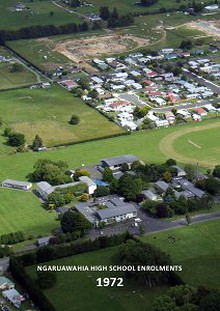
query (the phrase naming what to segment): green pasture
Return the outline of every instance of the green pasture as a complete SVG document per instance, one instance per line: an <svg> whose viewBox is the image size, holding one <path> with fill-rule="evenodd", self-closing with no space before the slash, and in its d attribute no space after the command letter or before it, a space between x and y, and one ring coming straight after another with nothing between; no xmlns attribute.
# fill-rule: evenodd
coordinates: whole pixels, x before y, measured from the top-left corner
<svg viewBox="0 0 220 311"><path fill-rule="evenodd" d="M50 25L48 24L58 25L70 23L74 22L75 23L81 23L82 19L78 16L70 13L61 8L56 5L51 1L39 1L41 2L35 1L31 2L27 1L23 1L26 5L26 9L17 12L13 10L17 2L19 1L15 0L10 0L8 1L0 0L0 30L15 30L33 25ZM50 12L54 12L51 16Z"/></svg>
<svg viewBox="0 0 220 311"><path fill-rule="evenodd" d="M170 146L170 135L174 134L178 131L197 129L199 130L202 126L220 126L220 120L216 119L200 122L199 123L189 124L177 127L173 127L135 133L121 137L112 138L80 144L52 150L43 153L31 152L14 154L13 149L5 144L6 140L3 136L0 136L0 159L1 165L0 176L0 180L7 178L24 180L26 178L27 174L33 171L33 164L40 158L47 158L55 161L60 160L66 161L70 168L80 167L83 163L85 166L98 163L102 158L125 154L134 154L142 160L149 163L161 163L169 158L173 156L173 148L166 150L164 149L167 145ZM196 158L190 157L190 163L195 164L200 163L199 152ZM188 162L188 158L178 159L180 163L185 163L184 160ZM215 160L216 165L220 162L218 153ZM209 161L203 168L210 168L210 164ZM218 148L218 140L215 140L216 145ZM207 131L202 131L205 136ZM214 127L212 131L217 131ZM166 139L168 139L168 143L166 143Z"/></svg>
<svg viewBox="0 0 220 311"><path fill-rule="evenodd" d="M53 304L57 310L62 310L71 311L75 309L79 311L88 310L102 310L104 305L106 311L119 310L126 311L141 310L151 311L153 299L158 296L166 292L166 288L162 287L152 288L152 289L140 287L135 281L124 278L124 287L120 288L114 287L96 287L96 279L100 277L119 277L124 275L120 272L89 272L61 272L57 273L57 284L51 289L44 290L45 294ZM204 223L185 227L145 236L141 238L144 242L153 244L159 247L171 256L174 265L183 265L183 271L179 273L183 280L187 283L196 286L202 285L219 289L220 266L219 259L220 244L218 238L220 233L219 220L215 220ZM117 264L116 257L118 251L118 247L113 247L88 253L77 255L48 262L46 264L51 266L55 265L60 266L82 265L95 266L107 266ZM36 279L36 266L26 267L29 274ZM73 309L73 305L78 307Z"/></svg>
<svg viewBox="0 0 220 311"><path fill-rule="evenodd" d="M48 89L20 89L2 93L0 100L1 117L6 125L13 128L15 131L23 133L25 135L27 143L31 144L36 134L40 136L46 146L51 146L64 143L73 142L116 134L124 131L118 126L104 117L95 110L87 106L81 99L73 97L73 95L59 86L55 86ZM74 113L80 117L80 123L76 125L70 125L69 120Z"/></svg>
<svg viewBox="0 0 220 311"><path fill-rule="evenodd" d="M220 289L219 281L220 277L220 244L219 240L220 228L220 220L218 219L195 225L186 226L182 228L178 228L145 236L141 239L145 242L153 244L159 247L170 255L174 265L182 265L183 271L178 273L185 282L196 286L201 285L212 288Z"/></svg>
<svg viewBox="0 0 220 311"><path fill-rule="evenodd" d="M162 287L151 289L140 286L132 280L124 279L124 287L96 287L96 279L100 277L119 277L123 275L121 273L111 272L59 272L57 275L57 284L53 288L43 291L58 311L59 310L71 311L75 310L79 311L90 310L103 311L103 305L106 311L118 310L125 311L131 311L135 310L140 311L145 310L149 311L150 310L155 297L162 294L166 291L166 288ZM51 265L81 265L96 266L100 265L105 266L116 264L115 257L118 251L118 247L114 247L80 255L78 255L48 262ZM26 269L31 276L36 277L36 266L31 266Z"/></svg>
<svg viewBox="0 0 220 311"><path fill-rule="evenodd" d="M33 84L38 83L37 76L32 72L25 67L23 65L23 70L20 72L12 72L10 71L11 63L2 62L1 64L0 62L0 90L3 90L15 88L29 85Z"/></svg>
<svg viewBox="0 0 220 311"><path fill-rule="evenodd" d="M35 236L42 235L40 236L46 235L59 226L55 220L57 216L56 212L51 212L47 211L41 206L40 201L32 192L28 192L22 191L3 188L0 188L0 235L12 232L20 231L24 231L27 236L30 234Z"/></svg>

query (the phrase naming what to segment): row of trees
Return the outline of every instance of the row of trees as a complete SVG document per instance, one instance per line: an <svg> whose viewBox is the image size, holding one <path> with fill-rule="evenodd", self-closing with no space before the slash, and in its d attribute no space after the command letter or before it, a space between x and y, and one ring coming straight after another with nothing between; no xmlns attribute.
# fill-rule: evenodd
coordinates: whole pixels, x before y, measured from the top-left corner
<svg viewBox="0 0 220 311"><path fill-rule="evenodd" d="M3 257L11 255L12 251L11 252L10 246L9 248L6 244L6 246L0 246L0 258L4 258Z"/></svg>
<svg viewBox="0 0 220 311"><path fill-rule="evenodd" d="M0 244L6 245L15 244L21 242L25 240L25 235L23 231L17 231L17 232L6 234L0 236Z"/></svg>
<svg viewBox="0 0 220 311"><path fill-rule="evenodd" d="M64 34L68 34L80 32L84 32L89 30L89 25L86 21L81 24L71 23L63 25L58 26L52 25L34 25L16 30L1 30L0 33L0 44L4 44L5 41L14 40L25 39L42 37L58 35Z"/></svg>
<svg viewBox="0 0 220 311"><path fill-rule="evenodd" d="M108 7L109 6L101 6L100 9L100 17L104 20L108 22L107 26L109 27L107 28L124 27L130 25L134 24L134 20L131 14L119 15L119 14L116 8L113 8L113 10L111 13L110 11Z"/></svg>

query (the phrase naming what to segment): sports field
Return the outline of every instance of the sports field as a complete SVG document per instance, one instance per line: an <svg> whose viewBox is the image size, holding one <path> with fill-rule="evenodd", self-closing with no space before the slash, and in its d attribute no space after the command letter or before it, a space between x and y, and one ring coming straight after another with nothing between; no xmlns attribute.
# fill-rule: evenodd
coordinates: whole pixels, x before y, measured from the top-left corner
<svg viewBox="0 0 220 311"><path fill-rule="evenodd" d="M61 272L57 274L57 283L55 287L44 291L46 295L53 304L57 310L73 311L77 310L78 311L91 310L102 311L103 307L107 311L117 310L126 311L140 311L145 310L150 311L153 300L157 295L161 295L166 292L166 288L146 289L142 286L138 286L133 280L124 280L124 287L96 287L96 279L100 277L120 277L120 273L104 272ZM65 258L49 262L50 265L76 265L87 266L110 265L115 264L115 258L113 257L117 254L118 248L116 247L106 249ZM34 277L36 271L34 266L27 267L27 271Z"/></svg>
<svg viewBox="0 0 220 311"><path fill-rule="evenodd" d="M20 230L24 231L27 236L30 234L35 236L40 235L46 235L58 226L58 222L55 221L56 217L57 217L56 212L49 212L43 209L38 198L31 192L27 192L16 190L1 188L0 186L0 235L2 234L19 231Z"/></svg>
<svg viewBox="0 0 220 311"><path fill-rule="evenodd" d="M220 163L220 147L218 143L219 139L219 134L220 122L215 122L211 124L201 124L201 126L192 128L183 128L182 130L178 130L164 137L161 141L159 145L161 151L169 157L174 158L178 161L184 163L195 163L196 160L200 166L207 167L212 167Z"/></svg>
<svg viewBox="0 0 220 311"><path fill-rule="evenodd" d="M218 219L199 224L187 226L150 235L143 237L142 240L148 243L151 243L157 246L169 254L170 254L173 264L182 265L184 270L179 274L186 283L194 285L203 285L212 288L220 289L219 278L220 280L220 243L219 239L220 231L220 219Z"/></svg>
<svg viewBox="0 0 220 311"><path fill-rule="evenodd" d="M132 280L124 279L124 288L111 287L101 288L96 288L96 279L99 277L119 277L122 273L102 272L59 272L57 275L57 283L55 287L44 291L46 295L58 310L64 310L69 311L76 310L80 311L89 310L103 310L103 305L105 306L105 310L110 311L114 310L131 311L135 310L140 311L144 310L149 311L151 310L153 298L166 292L166 288L145 289L140 287ZM180 274L185 282L196 286L201 285L219 289L220 267L219 258L220 249L219 236L220 232L219 219L205 223L184 227L143 237L142 240L148 243L158 246L170 255L174 265L182 265L184 270ZM103 266L117 264L114 257L117 253L117 247L92 252L48 262L51 265L88 265ZM35 266L26 268L33 277L36 275Z"/></svg>
<svg viewBox="0 0 220 311"><path fill-rule="evenodd" d="M13 154L11 147L4 145L5 140L4 136L0 136L0 159L1 163L0 180L7 178L18 179L24 180L28 173L32 172L34 163L40 158L46 158L54 160L62 160L67 162L70 168L80 167L83 163L85 165L98 164L102 158L125 154L134 154L144 161L150 163L161 163L171 157L175 158L181 164L187 163L198 164L202 168L210 168L215 164L219 164L220 160L219 143L219 139L213 140L210 149L204 149L203 157L209 156L210 152L216 151L211 163L207 161L203 162L204 158L201 158L201 150L187 142L187 148L183 150L184 156L173 148L176 134L178 132L180 136L176 138L176 143L182 139L182 133L184 136L184 131L192 132L195 128L195 134L202 135L207 141L215 135L218 135L220 124L220 119L213 119L197 123L189 124L181 126L136 133L120 137L96 141L86 143L52 150L42 153L33 153ZM192 150L195 152L192 157L190 153ZM196 141L194 136L194 141Z"/></svg>
<svg viewBox="0 0 220 311"><path fill-rule="evenodd" d="M36 134L37 134L42 138L45 145L49 146L99 137L124 132L121 128L100 114L94 109L87 106L81 99L73 97L73 95L59 86L55 86L48 89L20 89L2 93L0 98L1 116L2 120L16 131L24 134L28 143L31 144ZM79 115L80 123L76 125L70 125L68 122L73 114Z"/></svg>

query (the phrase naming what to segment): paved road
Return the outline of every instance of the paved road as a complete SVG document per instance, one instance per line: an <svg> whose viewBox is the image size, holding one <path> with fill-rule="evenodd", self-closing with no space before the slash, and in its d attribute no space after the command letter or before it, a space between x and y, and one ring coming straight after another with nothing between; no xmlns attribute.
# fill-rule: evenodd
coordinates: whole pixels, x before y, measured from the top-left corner
<svg viewBox="0 0 220 311"><path fill-rule="evenodd" d="M211 89L211 91L220 95L220 86L210 81L203 78L202 77L190 72L186 72L185 70L185 74L191 79L195 82L196 82Z"/></svg>
<svg viewBox="0 0 220 311"><path fill-rule="evenodd" d="M187 225L185 218L173 221L160 220L155 218L149 217L145 212L138 209L138 217L142 219L141 225L145 230L146 234L150 234L175 228L185 226ZM131 233L135 235L140 235L140 223L138 227L134 227L131 225L135 222L133 220L129 220L128 222L117 224L111 227L112 226L102 229L92 229L90 232L89 237L93 240L101 236L110 236L116 234L122 233L128 230ZM214 212L212 213L199 215L192 217L192 224L199 223L220 218L220 211L218 212ZM9 263L9 257L4 258L0 259L0 266L4 272L7 271ZM26 248L27 251L32 250L37 246L33 244L29 244Z"/></svg>

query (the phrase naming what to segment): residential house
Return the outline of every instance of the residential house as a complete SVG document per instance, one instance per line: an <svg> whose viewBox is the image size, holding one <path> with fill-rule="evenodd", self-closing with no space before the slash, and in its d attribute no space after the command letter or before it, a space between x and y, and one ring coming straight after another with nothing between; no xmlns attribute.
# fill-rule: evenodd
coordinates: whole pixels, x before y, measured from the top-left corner
<svg viewBox="0 0 220 311"><path fill-rule="evenodd" d="M0 276L0 290L4 290L11 289L15 287L15 284L9 279L3 276Z"/></svg>
<svg viewBox="0 0 220 311"><path fill-rule="evenodd" d="M12 288L13 289L6 290L2 292L2 296L11 304L16 308L20 308L22 302L26 300L25 299L16 289Z"/></svg>

